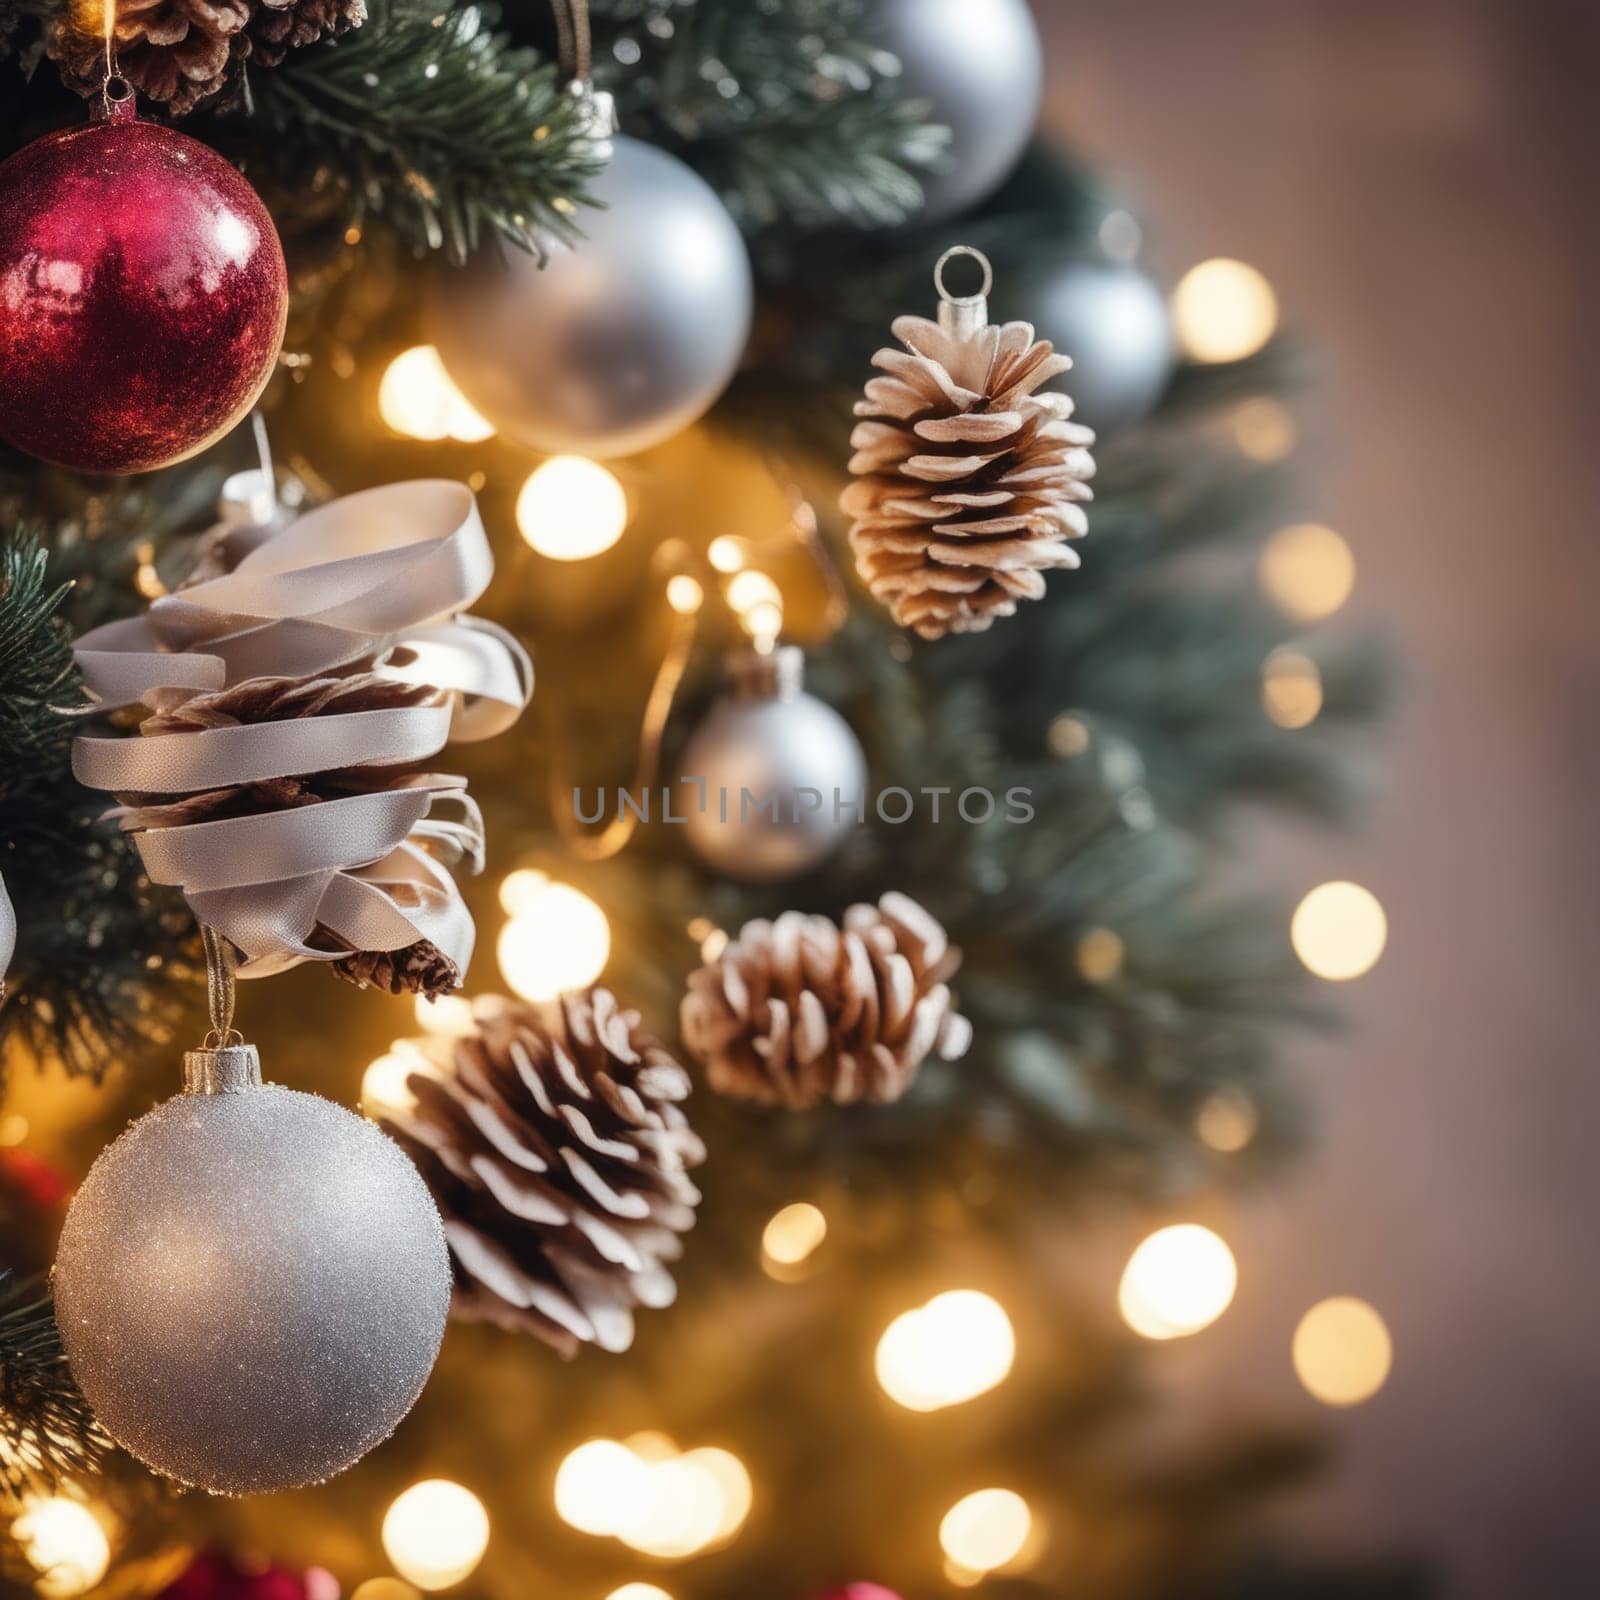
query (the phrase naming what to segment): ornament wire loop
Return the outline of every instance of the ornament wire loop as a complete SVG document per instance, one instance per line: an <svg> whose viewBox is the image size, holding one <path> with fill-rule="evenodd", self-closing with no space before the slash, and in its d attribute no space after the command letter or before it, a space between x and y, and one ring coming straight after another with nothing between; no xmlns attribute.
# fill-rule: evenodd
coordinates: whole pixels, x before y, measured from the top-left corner
<svg viewBox="0 0 1600 1600"><path fill-rule="evenodd" d="M244 1044L244 1036L232 1026L235 1007L234 951L230 943L215 927L202 923L201 930L207 968L208 1007L211 1027L203 1043L205 1049L221 1049Z"/></svg>
<svg viewBox="0 0 1600 1600"><path fill-rule="evenodd" d="M987 297L992 290L994 278L992 265L989 259L980 249L964 244L959 244L949 248L939 257L934 270L934 283L941 299L947 303L957 304ZM973 295L959 296L952 293L946 285L944 276L947 265L957 257L970 257L978 263L983 274L981 286Z"/></svg>

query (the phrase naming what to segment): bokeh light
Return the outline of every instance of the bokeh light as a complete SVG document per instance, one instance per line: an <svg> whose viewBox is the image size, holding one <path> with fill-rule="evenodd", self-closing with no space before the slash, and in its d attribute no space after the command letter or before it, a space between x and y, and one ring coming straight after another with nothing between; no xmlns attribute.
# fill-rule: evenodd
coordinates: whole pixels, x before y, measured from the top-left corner
<svg viewBox="0 0 1600 1600"><path fill-rule="evenodd" d="M607 1596L605 1600L674 1600L669 1592L655 1585L642 1582L631 1582L613 1591Z"/></svg>
<svg viewBox="0 0 1600 1600"><path fill-rule="evenodd" d="M1320 524L1304 523L1284 527L1271 537L1263 549L1259 564L1259 578L1263 591L1290 619L1309 624L1329 617L1344 605L1354 588L1356 571L1353 553L1341 534Z"/></svg>
<svg viewBox="0 0 1600 1600"><path fill-rule="evenodd" d="M364 1582L357 1587L351 1596L351 1600L420 1600L420 1590L400 1579L391 1577L377 1577Z"/></svg>
<svg viewBox="0 0 1600 1600"><path fill-rule="evenodd" d="M1353 1406L1373 1397L1385 1383L1392 1364L1392 1341L1383 1319L1371 1305L1355 1297L1333 1297L1314 1305L1300 1321L1291 1343L1294 1369L1310 1395L1330 1406Z"/></svg>
<svg viewBox="0 0 1600 1600"><path fill-rule="evenodd" d="M700 610L704 600L704 592L702 586L694 577L687 574L676 574L668 581L666 592L668 602L672 609L681 615L690 615Z"/></svg>
<svg viewBox="0 0 1600 1600"><path fill-rule="evenodd" d="M476 1032L471 1001L462 995L443 994L432 998L419 992L414 998L414 1012L417 1023L425 1033L446 1037L466 1037Z"/></svg>
<svg viewBox="0 0 1600 1600"><path fill-rule="evenodd" d="M1381 957L1387 940L1387 920L1381 904L1371 892L1356 883L1337 881L1317 886L1302 899L1291 920L1291 940L1301 962L1315 975L1329 981L1348 981L1369 972Z"/></svg>
<svg viewBox="0 0 1600 1600"><path fill-rule="evenodd" d="M746 569L738 572L726 585L726 597L730 606L741 614L747 613L757 606L765 604L782 605L782 596L779 587L771 577L754 569Z"/></svg>
<svg viewBox="0 0 1600 1600"><path fill-rule="evenodd" d="M784 1207L770 1219L763 1233L762 1248L765 1258L770 1262L783 1267L797 1266L807 1260L823 1242L827 1233L827 1218L818 1207L808 1202L797 1202Z"/></svg>
<svg viewBox="0 0 1600 1600"><path fill-rule="evenodd" d="M405 1112L415 1105L416 1097L407 1083L412 1074L426 1071L429 1064L426 1056L412 1043L398 1040L384 1055L370 1063L363 1076L360 1092L361 1110L371 1118L386 1112Z"/></svg>
<svg viewBox="0 0 1600 1600"><path fill-rule="evenodd" d="M743 541L730 536L720 536L710 542L707 552L707 558L714 569L721 574L731 574L739 571L746 561Z"/></svg>
<svg viewBox="0 0 1600 1600"><path fill-rule="evenodd" d="M490 1533L488 1513L479 1498L463 1485L446 1479L430 1479L417 1483L397 1497L384 1516L381 1534L384 1549L397 1573L420 1589L432 1591L450 1588L474 1572L487 1549Z"/></svg>
<svg viewBox="0 0 1600 1600"><path fill-rule="evenodd" d="M1196 1131L1202 1142L1214 1151L1229 1154L1243 1150L1254 1138L1259 1126L1259 1112L1249 1096L1239 1090L1225 1089L1211 1094L1201 1104L1196 1115Z"/></svg>
<svg viewBox="0 0 1600 1600"><path fill-rule="evenodd" d="M604 912L593 900L575 888L528 869L519 869L508 876L501 886L500 899L510 916L500 935L497 950L502 975L513 990L524 999L537 1002L553 999L562 993L587 987L600 976L610 955L610 928Z"/></svg>
<svg viewBox="0 0 1600 1600"><path fill-rule="evenodd" d="M907 1311L890 1323L877 1345L875 1365L878 1382L891 1399L910 1410L926 1412L964 1403L998 1386L1010 1373L1015 1357L1015 1337L1011 1323L1001 1304L979 1291L959 1290L938 1294L921 1307Z"/></svg>
<svg viewBox="0 0 1600 1600"><path fill-rule="evenodd" d="M1324 703L1321 674L1315 662L1303 653L1288 647L1281 647L1270 653L1262 667L1262 706L1269 718L1280 727L1293 730L1305 727L1315 720Z"/></svg>
<svg viewBox="0 0 1600 1600"><path fill-rule="evenodd" d="M969 1573L987 1573L1008 1565L1023 1552L1032 1530L1032 1517L1026 1501L1014 1491L992 1487L967 1495L946 1513L939 1530L940 1546L953 1564Z"/></svg>
<svg viewBox="0 0 1600 1600"><path fill-rule="evenodd" d="M683 1559L733 1539L746 1520L753 1501L753 1487L743 1463L729 1451L707 1446L681 1453L668 1436L646 1432L623 1442L593 1439L570 1453L558 1469L555 1491L556 1511L569 1525L592 1535L613 1537L638 1552L665 1560Z"/></svg>
<svg viewBox="0 0 1600 1600"><path fill-rule="evenodd" d="M1096 984L1104 984L1114 981L1121 973L1125 957L1124 941L1112 930L1104 928L1091 928L1079 939L1076 949L1077 966L1086 981Z"/></svg>
<svg viewBox="0 0 1600 1600"><path fill-rule="evenodd" d="M1119 1291L1119 1307L1125 1321L1136 1332L1150 1339L1164 1340L1194 1334L1217 1320L1232 1302L1237 1286L1237 1266L1227 1244L1211 1230L1197 1224L1179 1224L1157 1230L1135 1249L1123 1273Z"/></svg>
<svg viewBox="0 0 1600 1600"><path fill-rule="evenodd" d="M1239 361L1259 351L1277 330L1278 302L1270 284L1258 270L1238 260L1218 258L1203 262L1190 269L1179 282L1172 299L1173 321L1180 342L1188 357L1208 364Z"/></svg>
<svg viewBox="0 0 1600 1600"><path fill-rule="evenodd" d="M1247 459L1265 464L1282 461L1292 454L1297 442L1298 433L1293 416L1280 402L1265 398L1258 398L1242 404L1232 418L1232 432L1237 448Z"/></svg>
<svg viewBox="0 0 1600 1600"><path fill-rule="evenodd" d="M396 435L430 442L448 439L469 444L492 438L494 427L471 406L450 377L435 346L418 346L404 352L392 360L380 381L378 404L383 421Z"/></svg>
<svg viewBox="0 0 1600 1600"><path fill-rule="evenodd" d="M63 1495L25 1497L10 1532L27 1561L39 1575L34 1588L49 1600L69 1600L95 1587L107 1571L110 1560L110 1544L105 1530L87 1505Z"/></svg>
<svg viewBox="0 0 1600 1600"><path fill-rule="evenodd" d="M615 475L602 464L582 456L560 455L543 462L524 482L516 503L516 523L526 543L540 555L559 561L579 561L597 556L617 543L627 525L629 513L626 493Z"/></svg>

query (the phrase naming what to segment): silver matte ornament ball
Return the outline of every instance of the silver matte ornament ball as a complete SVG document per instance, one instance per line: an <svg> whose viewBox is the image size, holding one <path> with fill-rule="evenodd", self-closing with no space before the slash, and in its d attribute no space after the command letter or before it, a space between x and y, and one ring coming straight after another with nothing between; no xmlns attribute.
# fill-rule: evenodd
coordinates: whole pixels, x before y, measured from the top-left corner
<svg viewBox="0 0 1600 1600"><path fill-rule="evenodd" d="M768 656L744 655L730 659L731 692L718 700L685 749L678 792L690 843L701 860L715 871L746 882L791 879L820 865L839 845L868 804L866 760L854 731L838 712L802 689L803 655L797 648L785 647Z"/></svg>
<svg viewBox="0 0 1600 1600"><path fill-rule="evenodd" d="M389 1435L414 1403L435 1362L449 1308L450 1272L441 1223L424 1183L402 1150L372 1124L323 1098L261 1083L253 1046L191 1052L185 1059L185 1091L137 1121L100 1155L74 1199L62 1233L54 1276L55 1310L73 1376L109 1435L152 1469L190 1485L227 1495L263 1493L320 1482L344 1470Z"/></svg>
<svg viewBox="0 0 1600 1600"><path fill-rule="evenodd" d="M942 221L970 209L998 188L1015 166L1037 123L1044 82L1043 55L1038 31L1026 0L872 0L869 15L873 36L901 62L900 94L930 102L929 120L950 128L951 139L942 170L922 176L927 200L919 220Z"/></svg>
<svg viewBox="0 0 1600 1600"><path fill-rule="evenodd" d="M1000 313L1024 315L1036 325L1038 333L1073 361L1069 382L1078 418L1102 435L1147 416L1165 390L1174 366L1173 338L1167 301L1156 281L1134 264L1088 257L1023 262L1013 281L1009 276L996 303Z"/></svg>
<svg viewBox="0 0 1600 1600"><path fill-rule="evenodd" d="M4 993L4 980L14 953L17 927L14 910L2 878L0 878L0 994Z"/></svg>
<svg viewBox="0 0 1600 1600"><path fill-rule="evenodd" d="M504 434L537 450L610 458L649 449L696 421L722 393L740 361L750 328L754 288L748 254L737 226L713 189L676 157L635 139L618 137L608 166L591 187L599 206L584 209L577 221L584 235L571 245L555 244L544 267L523 252L489 253L438 280L432 303L431 334L453 379L476 408Z"/></svg>

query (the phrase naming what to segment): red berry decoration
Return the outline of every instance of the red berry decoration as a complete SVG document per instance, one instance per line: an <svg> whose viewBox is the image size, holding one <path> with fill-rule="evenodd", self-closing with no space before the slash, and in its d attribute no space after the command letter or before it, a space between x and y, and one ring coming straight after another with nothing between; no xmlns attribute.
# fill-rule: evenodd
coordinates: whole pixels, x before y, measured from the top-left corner
<svg viewBox="0 0 1600 1600"><path fill-rule="evenodd" d="M266 207L238 171L208 147L166 125L135 120L132 98L109 99L107 120L40 138L0 165L0 438L46 461L84 471L128 474L163 467L197 453L232 428L251 408L270 376L282 344L287 308L286 270L281 246Z"/></svg>

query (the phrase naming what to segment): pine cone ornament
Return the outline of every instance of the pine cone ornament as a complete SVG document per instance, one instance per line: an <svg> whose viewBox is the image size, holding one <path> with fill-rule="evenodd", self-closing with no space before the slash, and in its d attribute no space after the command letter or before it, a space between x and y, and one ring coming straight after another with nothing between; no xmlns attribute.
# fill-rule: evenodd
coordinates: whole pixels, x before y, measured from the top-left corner
<svg viewBox="0 0 1600 1600"><path fill-rule="evenodd" d="M279 64L287 50L359 26L366 18L365 0L117 0L115 30L117 71L142 94L178 117L235 85L246 58L268 67ZM97 26L84 27L78 8L73 8L48 31L47 50L67 85L87 98L100 94L105 79L105 44Z"/></svg>
<svg viewBox="0 0 1600 1600"><path fill-rule="evenodd" d="M495 997L474 1002L474 1032L455 1039L430 1038L409 1047L416 1064L406 1080L410 1106L373 1108L381 1125L410 1152L438 1202L456 1273L455 1315L533 1333L570 1358L585 1343L616 1353L632 1345L634 1308L669 1306L677 1292L668 1264L678 1259L700 1197L688 1173L706 1154L680 1107L692 1087L689 1074L606 989L596 987L537 1008Z"/></svg>
<svg viewBox="0 0 1600 1600"><path fill-rule="evenodd" d="M141 738L191 734L306 718L339 717L446 704L447 696L430 686L396 682L368 671L340 677L252 679L211 694L190 695L177 691L155 691L146 698L153 712L138 725ZM176 828L322 804L342 797L410 788L415 780L411 770L382 766L354 766L273 777L209 788L174 798L119 792L122 826L129 831ZM434 996L458 987L462 975L454 962L426 939L391 951L355 951L333 962L335 972L359 985ZM319 924L308 940L314 947L330 951L351 948L340 936Z"/></svg>
<svg viewBox="0 0 1600 1600"><path fill-rule="evenodd" d="M801 1111L827 1099L837 1104L893 1102L907 1090L930 1053L950 1062L964 1054L971 1041L971 1025L956 1011L948 982L961 961L938 921L903 893L887 893L876 906L855 905L846 912L842 930L827 918L792 912L747 923L718 959L691 975L681 1010L681 1031L689 1052L706 1067L711 1087L725 1094Z"/></svg>
<svg viewBox="0 0 1600 1600"><path fill-rule="evenodd" d="M1083 503L1091 499L1093 430L1071 420L1073 405L1068 395L1035 391L1072 365L1025 322L988 325L985 295L952 299L936 273L942 299L938 323L905 315L891 325L905 350L881 349L873 359L884 375L869 380L852 437L851 482L840 502L853 521L850 536L860 577L898 623L927 639L988 629L997 618L1014 615L1018 601L1043 598L1046 570L1080 564L1068 542L1088 531Z"/></svg>

